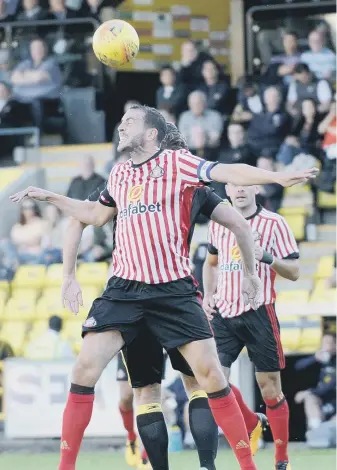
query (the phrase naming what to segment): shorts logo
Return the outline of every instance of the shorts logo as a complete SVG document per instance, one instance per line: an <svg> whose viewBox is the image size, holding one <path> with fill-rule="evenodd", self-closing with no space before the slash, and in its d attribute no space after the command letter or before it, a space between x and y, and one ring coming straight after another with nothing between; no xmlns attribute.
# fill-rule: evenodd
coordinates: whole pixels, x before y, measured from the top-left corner
<svg viewBox="0 0 337 470"><path fill-rule="evenodd" d="M143 193L143 186L141 185L136 185L131 188L128 193L128 200L131 202L135 202L139 201Z"/></svg>
<svg viewBox="0 0 337 470"><path fill-rule="evenodd" d="M233 246L231 252L231 256L232 260L238 261L241 260L241 254L238 246Z"/></svg>
<svg viewBox="0 0 337 470"><path fill-rule="evenodd" d="M151 171L150 176L150 177L155 178L161 178L164 174L164 169L158 165Z"/></svg>
<svg viewBox="0 0 337 470"><path fill-rule="evenodd" d="M95 327L97 324L96 320L94 319L96 318L91 317L89 318L84 322L83 326L89 328Z"/></svg>

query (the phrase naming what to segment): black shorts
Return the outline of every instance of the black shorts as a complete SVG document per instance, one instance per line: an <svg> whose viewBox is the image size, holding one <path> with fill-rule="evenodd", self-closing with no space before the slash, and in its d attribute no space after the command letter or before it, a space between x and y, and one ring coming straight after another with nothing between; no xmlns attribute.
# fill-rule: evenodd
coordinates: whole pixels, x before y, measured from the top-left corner
<svg viewBox="0 0 337 470"><path fill-rule="evenodd" d="M110 330L116 330L121 332L126 346L130 345L142 331L145 325L154 336L162 347L168 351L193 341L211 338L213 335L208 321L199 300L199 294L192 278L188 277L167 283L157 284L149 284L112 277L109 281L103 295L95 300L84 323L82 330L82 336L89 332L102 332Z"/></svg>
<svg viewBox="0 0 337 470"><path fill-rule="evenodd" d="M220 361L223 367L229 368L238 357L243 348L246 347L248 352L249 357L255 366L257 372L272 372L282 370L285 366L285 360L280 338L280 328L273 304L261 306L257 311L251 310L233 318L222 318L220 314L215 314L211 324L213 329Z"/></svg>
<svg viewBox="0 0 337 470"><path fill-rule="evenodd" d="M145 327L133 342L128 346L123 348L122 352L118 355L117 374L117 381L128 381L133 388L139 388L158 383L159 385L165 377L166 360L167 356L164 354L163 349L160 344L149 330ZM173 368L189 376L193 376L193 372L177 348L168 352Z"/></svg>

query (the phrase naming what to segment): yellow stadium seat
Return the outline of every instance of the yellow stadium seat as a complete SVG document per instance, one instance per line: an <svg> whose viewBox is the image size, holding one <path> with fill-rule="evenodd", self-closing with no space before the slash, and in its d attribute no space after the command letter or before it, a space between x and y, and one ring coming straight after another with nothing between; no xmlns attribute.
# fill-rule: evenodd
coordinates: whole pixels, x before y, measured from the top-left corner
<svg viewBox="0 0 337 470"><path fill-rule="evenodd" d="M319 316L313 316L309 315L311 316L301 318L301 322L300 345L298 351L302 353L306 353L308 354L316 352L320 347L322 335L322 318Z"/></svg>
<svg viewBox="0 0 337 470"><path fill-rule="evenodd" d="M48 328L48 321L46 320L37 320L32 323L31 328L29 332L28 337L29 341L36 339L38 337L45 332Z"/></svg>
<svg viewBox="0 0 337 470"><path fill-rule="evenodd" d="M60 286L62 285L63 277L63 265L61 264L53 264L48 267L45 280L45 286L48 287L55 287Z"/></svg>
<svg viewBox="0 0 337 470"><path fill-rule="evenodd" d="M285 217L293 215L307 215L308 213L308 209L305 207L298 206L295 206L291 207L284 207L279 209L279 213L283 216Z"/></svg>
<svg viewBox="0 0 337 470"><path fill-rule="evenodd" d="M27 300L28 299L33 301L36 302L40 292L39 290L32 288L14 288L11 297L14 298L23 298Z"/></svg>
<svg viewBox="0 0 337 470"><path fill-rule="evenodd" d="M16 356L20 356L22 353L25 340L26 336L27 326L26 322L20 321L7 321L4 322L0 331L0 339L8 343L13 349Z"/></svg>
<svg viewBox="0 0 337 470"><path fill-rule="evenodd" d="M78 353L81 347L82 341L81 333L82 331L82 322L77 316L75 319L66 321L62 331L62 336L71 346L76 353Z"/></svg>
<svg viewBox="0 0 337 470"><path fill-rule="evenodd" d="M297 241L301 241L305 239L306 234L305 232L306 218L306 214L301 213L297 213L295 214L289 214L285 215L285 218L294 236Z"/></svg>
<svg viewBox="0 0 337 470"><path fill-rule="evenodd" d="M43 297L55 297L53 298L60 297L61 299L61 287L59 286L57 287L46 287L43 291Z"/></svg>
<svg viewBox="0 0 337 470"><path fill-rule="evenodd" d="M334 257L332 256L322 256L319 261L317 269L315 273L315 279L323 279L327 278L331 276L333 272L334 261Z"/></svg>
<svg viewBox="0 0 337 470"><path fill-rule="evenodd" d="M80 285L82 286L86 285L91 286L96 286L101 287L105 285L107 281L108 271L108 263L84 263L79 265L77 272L77 279Z"/></svg>
<svg viewBox="0 0 337 470"><path fill-rule="evenodd" d="M38 289L43 287L45 278L46 271L46 267L41 265L25 265L19 267L16 273L12 284L13 288L34 288Z"/></svg>
<svg viewBox="0 0 337 470"><path fill-rule="evenodd" d="M11 168L1 168L0 177L0 190L2 190L14 181L20 177L23 173L23 172L22 168L13 167Z"/></svg>
<svg viewBox="0 0 337 470"><path fill-rule="evenodd" d="M288 290L290 291L285 291L279 292L277 299L277 303L286 304L292 303L293 304L305 304L308 302L309 298L309 292L306 290Z"/></svg>
<svg viewBox="0 0 337 470"><path fill-rule="evenodd" d="M36 307L36 317L38 320L47 319L53 315L57 315L63 317L66 313L66 312L62 304L61 293L56 296L48 295L44 294L39 300Z"/></svg>
<svg viewBox="0 0 337 470"><path fill-rule="evenodd" d="M331 304L336 304L336 289L330 288L329 290L328 288L322 289L318 287L319 288L315 288L310 297L310 303Z"/></svg>
<svg viewBox="0 0 337 470"><path fill-rule="evenodd" d="M311 189L309 185L297 184L299 185L293 185L295 186L285 188L285 195L292 195L305 194L310 193Z"/></svg>
<svg viewBox="0 0 337 470"><path fill-rule="evenodd" d="M3 315L3 319L7 321L29 321L33 320L36 315L35 310L36 306L35 302L31 299L26 299L21 297L19 298L10 298L7 303L4 309Z"/></svg>
<svg viewBox="0 0 337 470"><path fill-rule="evenodd" d="M6 293L9 293L10 287L10 286L9 282L4 280L0 280L0 292L2 292L2 291Z"/></svg>
<svg viewBox="0 0 337 470"><path fill-rule="evenodd" d="M299 346L300 342L300 330L298 326L298 317L293 315L281 315L279 317L281 341L283 348L285 353L290 353L297 350Z"/></svg>
<svg viewBox="0 0 337 470"><path fill-rule="evenodd" d="M318 198L317 202L318 208L325 209L335 209L336 207L336 193L329 193L321 191L319 191L318 194Z"/></svg>
<svg viewBox="0 0 337 470"><path fill-rule="evenodd" d="M297 352L306 353L311 353L316 351L319 347L321 341L322 331L321 317L317 316L311 316L283 315L279 317L281 333L281 341L285 353Z"/></svg>

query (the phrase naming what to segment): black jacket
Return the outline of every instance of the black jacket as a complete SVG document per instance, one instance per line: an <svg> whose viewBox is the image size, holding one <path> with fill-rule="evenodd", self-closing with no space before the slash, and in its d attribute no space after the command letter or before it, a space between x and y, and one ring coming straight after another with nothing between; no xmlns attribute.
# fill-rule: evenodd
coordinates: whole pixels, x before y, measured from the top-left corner
<svg viewBox="0 0 337 470"><path fill-rule="evenodd" d="M74 199L83 200L87 199L88 195L95 191L99 186L105 182L105 179L95 172L90 178L86 180L79 176L74 178L71 182L67 192L67 196Z"/></svg>

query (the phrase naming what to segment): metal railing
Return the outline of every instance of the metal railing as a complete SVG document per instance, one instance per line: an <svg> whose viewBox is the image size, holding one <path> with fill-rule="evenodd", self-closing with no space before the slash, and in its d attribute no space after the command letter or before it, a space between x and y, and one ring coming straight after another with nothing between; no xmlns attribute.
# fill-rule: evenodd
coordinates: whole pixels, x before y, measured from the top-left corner
<svg viewBox="0 0 337 470"><path fill-rule="evenodd" d="M247 11L245 23L246 33L246 53L247 57L248 73L252 75L254 68L255 36L254 38L255 30L254 25L255 21L253 16L257 13L279 12L281 13L285 12L290 13L299 10L306 13L302 10L306 10L310 11L310 15L324 13L324 9L335 12L336 6L335 0L323 0L318 3L308 2L292 3L258 6L252 7Z"/></svg>

